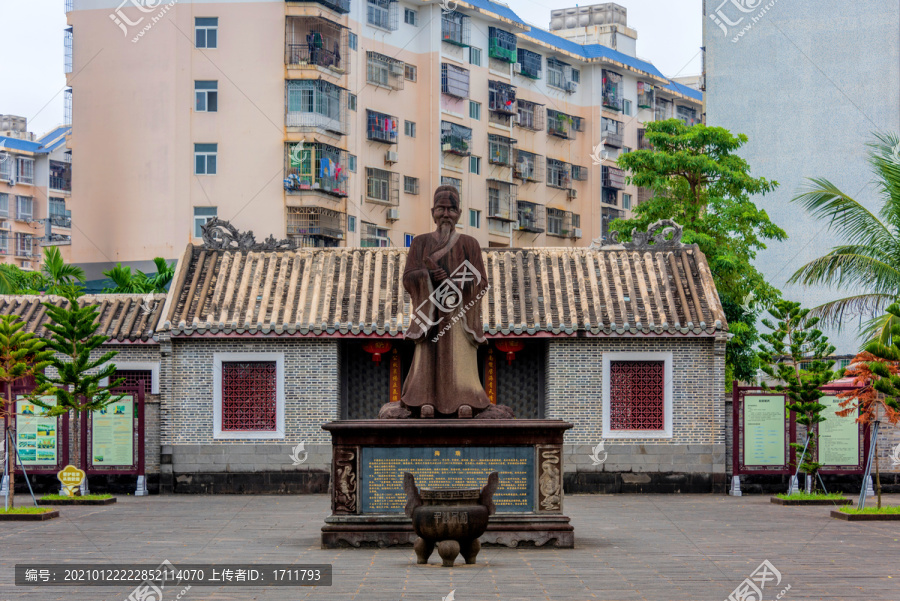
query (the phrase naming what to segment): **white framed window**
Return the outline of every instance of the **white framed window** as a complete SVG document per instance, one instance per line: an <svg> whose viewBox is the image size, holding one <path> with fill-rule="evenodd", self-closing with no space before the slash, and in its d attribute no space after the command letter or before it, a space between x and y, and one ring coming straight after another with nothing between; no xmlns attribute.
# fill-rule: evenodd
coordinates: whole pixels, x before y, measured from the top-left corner
<svg viewBox="0 0 900 601"><path fill-rule="evenodd" d="M476 156L470 156L470 162L469 169L470 173L476 174L476 175L480 174L481 158Z"/></svg>
<svg viewBox="0 0 900 601"><path fill-rule="evenodd" d="M416 123L411 121L406 120L404 124L405 132L405 136L416 138Z"/></svg>
<svg viewBox="0 0 900 601"><path fill-rule="evenodd" d="M0 193L0 217L5 218L9 218L9 195L5 193Z"/></svg>
<svg viewBox="0 0 900 601"><path fill-rule="evenodd" d="M347 218L348 228L348 232L352 233L356 232L356 216L348 216Z"/></svg>
<svg viewBox="0 0 900 601"><path fill-rule="evenodd" d="M406 63L404 69L404 75L405 79L413 82L417 82L417 67L414 65Z"/></svg>
<svg viewBox="0 0 900 601"><path fill-rule="evenodd" d="M469 223L470 227L476 228L480 228L481 216L481 211L477 210L471 209L469 211L469 218L470 216Z"/></svg>
<svg viewBox="0 0 900 601"><path fill-rule="evenodd" d="M351 32L349 33L348 44L350 49L355 51L358 50L358 38L357 34Z"/></svg>
<svg viewBox="0 0 900 601"><path fill-rule="evenodd" d="M198 238L202 237L202 226L217 216L217 207L194 207L194 236Z"/></svg>
<svg viewBox="0 0 900 601"><path fill-rule="evenodd" d="M417 11L409 8L404 8L404 23L417 27L418 21L417 17L418 15Z"/></svg>
<svg viewBox="0 0 900 601"><path fill-rule="evenodd" d="M285 430L284 353L225 353L215 352L213 356L213 379L214 439L265 439L284 438ZM260 426L245 422L237 430L232 419L236 404L254 402L254 412L259 416L256 421ZM242 393L249 390L254 392L252 400ZM274 363L274 383L268 376Z"/></svg>
<svg viewBox="0 0 900 601"><path fill-rule="evenodd" d="M195 112L217 112L217 81L211 81L195 80Z"/></svg>
<svg viewBox="0 0 900 601"><path fill-rule="evenodd" d="M469 63L476 66L481 66L482 62L481 55L482 57L482 52L480 48L470 47L469 50Z"/></svg>
<svg viewBox="0 0 900 601"><path fill-rule="evenodd" d="M470 118L477 120L481 120L481 103L473 101L469 101L469 114Z"/></svg>
<svg viewBox="0 0 900 601"><path fill-rule="evenodd" d="M628 210L632 209L631 208L632 194L623 193L622 202L622 208Z"/></svg>
<svg viewBox="0 0 900 601"><path fill-rule="evenodd" d="M404 192L407 194L418 195L420 190L420 186L419 179L414 177L408 176L404 176Z"/></svg>
<svg viewBox="0 0 900 601"><path fill-rule="evenodd" d="M31 221L34 215L33 208L33 198L29 196L16 196L16 220Z"/></svg>
<svg viewBox="0 0 900 601"><path fill-rule="evenodd" d="M607 352L602 355L602 410L604 438L671 438L673 434L673 354L669 352Z"/></svg>
<svg viewBox="0 0 900 601"><path fill-rule="evenodd" d="M357 111L357 105L358 99L356 94L348 94L348 106L349 110L353 111Z"/></svg>
<svg viewBox="0 0 900 601"><path fill-rule="evenodd" d="M213 49L217 49L218 17L209 18L195 17L195 44L196 48Z"/></svg>
<svg viewBox="0 0 900 601"><path fill-rule="evenodd" d="M34 181L34 159L22 157L18 157L18 183L33 185Z"/></svg>
<svg viewBox="0 0 900 601"><path fill-rule="evenodd" d="M194 175L215 175L217 172L217 144L194 144L194 158L195 162Z"/></svg>
<svg viewBox="0 0 900 601"><path fill-rule="evenodd" d="M633 115L632 114L632 101L624 98L623 103L623 111L624 115L629 116Z"/></svg>
<svg viewBox="0 0 900 601"><path fill-rule="evenodd" d="M348 155L348 170L355 173L357 170L357 155Z"/></svg>

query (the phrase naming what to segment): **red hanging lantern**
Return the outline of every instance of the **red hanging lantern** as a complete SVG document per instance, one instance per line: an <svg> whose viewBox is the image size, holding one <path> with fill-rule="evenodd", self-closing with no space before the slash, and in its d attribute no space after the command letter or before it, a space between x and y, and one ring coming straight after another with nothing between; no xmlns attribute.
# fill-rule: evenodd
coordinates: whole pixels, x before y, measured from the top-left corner
<svg viewBox="0 0 900 601"><path fill-rule="evenodd" d="M372 359L376 364L380 364L382 354L389 352L393 346L390 342L381 340L367 342L362 346L363 350L371 354L372 354Z"/></svg>
<svg viewBox="0 0 900 601"><path fill-rule="evenodd" d="M506 355L508 366L515 358L515 353L523 350L525 345L523 341L515 340L500 340L495 343L496 348L500 351L506 353Z"/></svg>

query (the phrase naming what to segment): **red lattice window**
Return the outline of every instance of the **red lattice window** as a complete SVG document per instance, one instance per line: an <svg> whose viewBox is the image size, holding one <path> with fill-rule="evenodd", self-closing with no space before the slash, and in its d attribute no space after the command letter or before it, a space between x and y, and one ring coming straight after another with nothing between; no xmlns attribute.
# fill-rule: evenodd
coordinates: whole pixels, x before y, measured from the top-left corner
<svg viewBox="0 0 900 601"><path fill-rule="evenodd" d="M610 361L610 430L661 430L665 429L664 414L665 403L664 398L664 361Z"/></svg>
<svg viewBox="0 0 900 601"><path fill-rule="evenodd" d="M277 426L276 419L277 414L276 401L276 362L222 362L222 431L275 431Z"/></svg>
<svg viewBox="0 0 900 601"><path fill-rule="evenodd" d="M111 381L115 381L120 378L126 379L121 385L128 387L137 387L139 382L143 381L143 387L145 395L151 394L152 388L152 370L117 370Z"/></svg>

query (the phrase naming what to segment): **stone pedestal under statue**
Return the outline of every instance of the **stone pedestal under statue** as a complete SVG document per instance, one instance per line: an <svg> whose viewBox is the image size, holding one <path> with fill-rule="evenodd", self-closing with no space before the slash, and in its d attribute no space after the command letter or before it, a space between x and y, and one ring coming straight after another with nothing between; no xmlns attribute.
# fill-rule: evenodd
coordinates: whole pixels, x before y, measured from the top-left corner
<svg viewBox="0 0 900 601"><path fill-rule="evenodd" d="M558 420L518 420L406 419L335 421L322 426L333 435L331 512L322 529L322 543L325 548L343 547L412 545L416 538L411 521L405 514L406 494L403 487L404 473L413 473L417 484L428 489L481 487L492 472L499 472L499 487L492 497L496 508L480 541L486 545L573 548L574 533L568 517L563 514L563 434L572 424Z"/></svg>

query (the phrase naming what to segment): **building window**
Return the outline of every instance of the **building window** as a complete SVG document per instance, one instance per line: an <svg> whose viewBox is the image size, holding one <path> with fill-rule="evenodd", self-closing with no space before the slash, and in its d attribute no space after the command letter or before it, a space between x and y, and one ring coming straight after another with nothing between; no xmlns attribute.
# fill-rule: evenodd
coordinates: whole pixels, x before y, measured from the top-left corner
<svg viewBox="0 0 900 601"><path fill-rule="evenodd" d="M389 246L390 242L387 229L379 227L374 224L366 222L362 222L361 239L361 247L385 247Z"/></svg>
<svg viewBox="0 0 900 601"><path fill-rule="evenodd" d="M403 89L405 80L405 63L389 56L374 52L367 51L367 82L397 90Z"/></svg>
<svg viewBox="0 0 900 601"><path fill-rule="evenodd" d="M357 111L357 104L358 100L356 94L348 94L348 106L349 110L353 111Z"/></svg>
<svg viewBox="0 0 900 601"><path fill-rule="evenodd" d="M367 23L372 26L391 31L398 29L399 23L399 5L397 0L367 0Z"/></svg>
<svg viewBox="0 0 900 601"><path fill-rule="evenodd" d="M468 70L446 63L442 63L441 68L441 89L442 93L459 98L467 98L469 95L469 87L470 79Z"/></svg>
<svg viewBox="0 0 900 601"><path fill-rule="evenodd" d="M411 121L406 120L404 124L405 132L405 136L416 138L416 123Z"/></svg>
<svg viewBox="0 0 900 601"><path fill-rule="evenodd" d="M411 234L407 233L405 234L404 235L404 246L408 249L411 245L415 234Z"/></svg>
<svg viewBox="0 0 900 601"><path fill-rule="evenodd" d="M417 17L417 11L405 7L404 12L404 21L405 23L413 26L417 26L418 22Z"/></svg>
<svg viewBox="0 0 900 601"><path fill-rule="evenodd" d="M623 111L622 92L622 75L615 72L604 69L602 71L602 105L606 108L615 111Z"/></svg>
<svg viewBox="0 0 900 601"><path fill-rule="evenodd" d="M517 38L515 34L495 27L489 27L489 56L510 63L515 63L517 58Z"/></svg>
<svg viewBox="0 0 900 601"><path fill-rule="evenodd" d="M348 232L355 233L356 231L356 217L354 216L348 216L347 219L348 228Z"/></svg>
<svg viewBox="0 0 900 601"><path fill-rule="evenodd" d="M0 193L0 217L5 218L9 218L9 195L5 193Z"/></svg>
<svg viewBox="0 0 900 601"><path fill-rule="evenodd" d="M393 144L398 141L399 121L397 117L369 110L367 110L367 139Z"/></svg>
<svg viewBox="0 0 900 601"><path fill-rule="evenodd" d="M470 209L469 212L469 225L474 228L480 228L480 223L481 211Z"/></svg>
<svg viewBox="0 0 900 601"><path fill-rule="evenodd" d="M214 397L214 438L284 438L284 424L284 355L280 353L214 353L213 393Z"/></svg>
<svg viewBox="0 0 900 601"><path fill-rule="evenodd" d="M22 257L28 258L33 256L33 235L22 233L21 232L16 234L16 255Z"/></svg>
<svg viewBox="0 0 900 601"><path fill-rule="evenodd" d="M18 183L32 185L34 184L34 159L22 157L17 158L18 170Z"/></svg>
<svg viewBox="0 0 900 601"><path fill-rule="evenodd" d="M71 226L71 212L66 209L66 202L64 198L55 198L51 197L49 200L49 217L53 226L57 227L70 228Z"/></svg>
<svg viewBox="0 0 900 601"><path fill-rule="evenodd" d="M480 175L481 158L476 156L470 156L469 169L470 173L478 175L479 173Z"/></svg>
<svg viewBox="0 0 900 601"><path fill-rule="evenodd" d="M583 166L572 165L571 170L572 179L576 181L586 181L588 178L588 169Z"/></svg>
<svg viewBox="0 0 900 601"><path fill-rule="evenodd" d="M603 203L618 206L618 191L612 188L604 187L601 193L601 199Z"/></svg>
<svg viewBox="0 0 900 601"><path fill-rule="evenodd" d="M417 66L406 63L405 66L405 79L413 82L417 81Z"/></svg>
<svg viewBox="0 0 900 601"><path fill-rule="evenodd" d="M195 168L194 171L195 175L215 175L217 171L217 144L195 144L194 153Z"/></svg>
<svg viewBox="0 0 900 601"><path fill-rule="evenodd" d="M544 166L543 156L521 150L515 148L514 153L514 177L527 181L534 182L538 182L542 181L544 174L543 168Z"/></svg>
<svg viewBox="0 0 900 601"><path fill-rule="evenodd" d="M489 163L499 165L508 167L513 165L513 146L516 142L514 139L494 134L488 134L489 148Z"/></svg>
<svg viewBox="0 0 900 601"><path fill-rule="evenodd" d="M396 207L399 203L399 174L382 169L366 167L366 193L368 201L386 203Z"/></svg>
<svg viewBox="0 0 900 601"><path fill-rule="evenodd" d="M632 114L632 101L624 98L623 103L623 113L627 116L631 116Z"/></svg>
<svg viewBox="0 0 900 601"><path fill-rule="evenodd" d="M565 189L569 188L570 184L570 166L566 163L553 159L547 158L547 185L553 187Z"/></svg>
<svg viewBox="0 0 900 601"><path fill-rule="evenodd" d="M195 44L196 48L214 49L217 48L217 40L218 18L198 18L195 18Z"/></svg>
<svg viewBox="0 0 900 601"><path fill-rule="evenodd" d="M73 27L67 27L64 32L64 73L68 74L73 72L74 64L74 55L73 53L74 37Z"/></svg>
<svg viewBox="0 0 900 601"><path fill-rule="evenodd" d="M217 81L205 81L197 80L195 83L195 111L200 112L217 112Z"/></svg>
<svg viewBox="0 0 900 601"><path fill-rule="evenodd" d="M477 120L481 120L481 103L479 103L474 101L470 101L469 106L469 115L471 119Z"/></svg>
<svg viewBox="0 0 900 601"><path fill-rule="evenodd" d="M34 216L33 209L33 198L28 196L16 196L16 220L27 221L32 220Z"/></svg>
<svg viewBox="0 0 900 601"><path fill-rule="evenodd" d="M153 394L153 384L154 380L152 370L141 370L117 369L114 375L109 379L113 382L124 377L124 382L119 386L131 388L138 388L143 383L143 390L145 395Z"/></svg>
<svg viewBox="0 0 900 601"><path fill-rule="evenodd" d="M286 81L286 116L285 125L289 127L314 128L340 134L347 133L349 124L342 94L347 93L342 88L323 80Z"/></svg>
<svg viewBox="0 0 900 601"><path fill-rule="evenodd" d="M518 61L520 74L526 77L537 80L541 78L542 64L542 56L535 52L520 48L518 50Z"/></svg>
<svg viewBox="0 0 900 601"><path fill-rule="evenodd" d="M194 207L194 235L197 239L202 237L202 226L217 216L217 207Z"/></svg>
<svg viewBox="0 0 900 601"><path fill-rule="evenodd" d="M603 436L626 437L672 437L672 377L672 353L632 353L603 353Z"/></svg>
<svg viewBox="0 0 900 601"><path fill-rule="evenodd" d="M630 210L631 208L631 203L632 195L630 194L623 194L622 207L623 209Z"/></svg>
<svg viewBox="0 0 900 601"><path fill-rule="evenodd" d="M515 124L520 127L534 131L541 131L544 127L544 108L542 105L519 99L517 102L517 112L518 118Z"/></svg>
<svg viewBox="0 0 900 601"><path fill-rule="evenodd" d="M358 50L358 38L357 34L350 32L348 40L349 48L354 51Z"/></svg>
<svg viewBox="0 0 900 601"><path fill-rule="evenodd" d="M0 180L9 180L14 179L15 175L15 168L16 162L15 157L11 156L6 160L0 162Z"/></svg>
<svg viewBox="0 0 900 601"><path fill-rule="evenodd" d="M445 8L441 12L441 37L442 41L455 45L464 47L469 45L470 31L470 18L455 10L447 10L446 7L450 5L445 2Z"/></svg>
<svg viewBox="0 0 900 601"><path fill-rule="evenodd" d="M415 195L419 195L419 179L414 177L404 176L404 192L408 194Z"/></svg>
<svg viewBox="0 0 900 601"><path fill-rule="evenodd" d="M481 66L482 62L482 51L480 48L470 47L469 52L469 63L476 66Z"/></svg>
<svg viewBox="0 0 900 601"><path fill-rule="evenodd" d="M572 68L570 73L571 79L572 82L576 83L580 83L580 71L581 70Z"/></svg>
<svg viewBox="0 0 900 601"><path fill-rule="evenodd" d="M357 170L357 159L356 155L349 155L348 158L348 170L355 173Z"/></svg>
<svg viewBox="0 0 900 601"><path fill-rule="evenodd" d="M552 235L561 236L563 227L563 220L565 212L557 209L547 208L546 212L547 216L547 232Z"/></svg>

